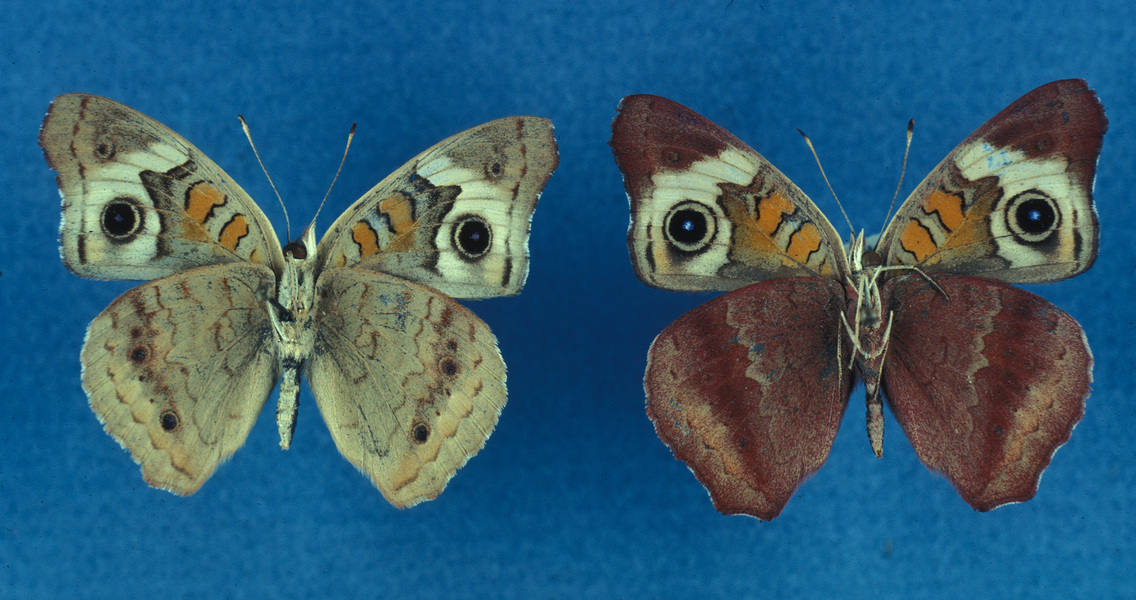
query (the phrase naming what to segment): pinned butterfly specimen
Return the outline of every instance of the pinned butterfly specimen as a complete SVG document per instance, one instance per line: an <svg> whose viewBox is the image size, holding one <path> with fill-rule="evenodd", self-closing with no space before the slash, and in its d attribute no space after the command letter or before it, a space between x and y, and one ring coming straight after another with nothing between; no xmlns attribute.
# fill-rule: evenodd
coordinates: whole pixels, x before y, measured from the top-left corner
<svg viewBox="0 0 1136 600"><path fill-rule="evenodd" d="M90 323L82 353L82 383L93 410L110 435L128 449L150 485L183 495L193 494L244 441L277 382L282 380L276 414L282 448L289 448L295 424L301 374L308 378L317 404L342 455L371 479L390 503L403 508L437 496L455 472L483 447L506 401L505 366L487 324L452 298L482 298L518 294L527 276L529 223L540 193L559 160L550 121L534 117L510 117L486 123L437 143L380 182L339 217L317 245L312 222L298 239L282 249L266 216L233 180L189 142L161 124L122 104L93 95L69 94L54 99L39 135L47 162L57 172L62 198L61 253L67 268L79 275L104 279L152 280L124 293Z"/></svg>
<svg viewBox="0 0 1136 600"><path fill-rule="evenodd" d="M1062 280L1089 269L1098 254L1098 223L1092 197L1095 168L1107 124L1100 102L1082 80L1047 83L1011 104L956 147L902 204L873 249L867 247L862 232L845 249L833 226L803 192L754 150L714 123L671 100L643 94L624 98L613 126L612 146L631 202L629 250L639 277L650 286L684 291L729 291L683 315L657 336L650 349L644 383L648 410L658 435L708 490L719 512L776 518L799 485L826 461L857 375L866 385L868 435L876 456L882 456L884 398L924 464L947 478L970 506L982 511L1034 497L1042 471L1082 417L1091 382L1092 356L1081 327L1069 315L1038 296L1008 284Z"/></svg>

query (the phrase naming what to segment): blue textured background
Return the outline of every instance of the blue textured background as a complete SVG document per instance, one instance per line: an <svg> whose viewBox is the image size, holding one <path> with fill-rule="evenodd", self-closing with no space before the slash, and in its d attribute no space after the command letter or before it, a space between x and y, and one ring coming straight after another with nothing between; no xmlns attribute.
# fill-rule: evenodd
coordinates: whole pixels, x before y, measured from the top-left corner
<svg viewBox="0 0 1136 600"><path fill-rule="evenodd" d="M1136 4L1126 0L966 2L786 3L739 0L596 2L280 2L210 8L195 2L82 3L48 0L8 6L0 42L0 149L3 153L0 298L0 598L277 597L517 598L964 597L1136 597L1135 441L1133 224ZM627 93L655 93L686 103L756 147L832 215L838 213L796 128L809 132L855 225L878 231L897 179L908 118L917 122L904 195L959 141L1014 99L1046 81L1084 77L1099 93L1110 120L1095 187L1103 239L1096 267L1071 281L1033 288L1073 315L1085 328L1097 361L1086 417L1056 456L1034 500L980 515L967 506L944 479L924 470L890 414L883 461L874 459L864 434L862 390L857 388L829 461L773 522L719 515L690 472L658 441L643 411L641 376L652 337L677 316L710 297L650 290L633 277L624 243L628 205L607 143L616 104ZM283 238L283 217L234 117L244 114L296 224L309 220L337 167L350 123L360 128L321 225L406 159L445 136L495 117L528 112L554 120L563 158L533 219L531 276L522 296L473 304L497 334L508 365L510 399L494 436L437 500L403 512L392 508L337 452L306 391L293 448L281 453L268 409L244 446L196 495L185 499L146 487L126 452L101 431L80 387L78 355L87 323L130 283L83 280L67 273L57 254L58 193L35 139L43 114L55 94L87 91L117 99L160 120L199 146L259 200Z"/></svg>

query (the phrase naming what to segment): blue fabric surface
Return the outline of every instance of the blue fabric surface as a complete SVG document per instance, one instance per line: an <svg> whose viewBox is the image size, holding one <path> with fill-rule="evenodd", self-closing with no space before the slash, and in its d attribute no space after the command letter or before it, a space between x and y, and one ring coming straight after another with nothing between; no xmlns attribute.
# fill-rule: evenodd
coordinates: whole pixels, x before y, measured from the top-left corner
<svg viewBox="0 0 1136 600"><path fill-rule="evenodd" d="M211 6L188 1L95 3L46 0L9 6L3 27L0 136L4 258L0 263L0 349L0 598L338 598L758 598L1136 597L1136 551L1133 332L1136 319L1134 207L1136 3L1047 1L833 3L521 1L270 2ZM808 132L855 226L878 231L898 178L908 118L917 122L903 195L965 136L1020 95L1050 80L1082 76L1097 90L1110 119L1095 188L1103 241L1094 269L1067 282L1029 287L1079 319L1095 352L1094 388L1084 420L1056 455L1032 501L976 514L942 478L924 469L889 412L883 460L875 460L864 436L862 388L856 390L828 462L771 522L719 515L692 474L658 440L643 410L642 376L648 344L672 320L710 297L651 290L634 278L626 251L627 201L607 143L616 105L628 93L654 93L685 103L747 141L801 186L836 222L838 211L795 127ZM529 284L517 297L469 304L496 332L509 369L509 403L487 445L433 502L398 512L338 454L306 388L292 450L280 452L269 408L244 446L195 496L181 498L146 487L128 454L101 430L80 387L78 355L87 323L131 283L84 280L67 273L57 254L58 192L35 138L51 98L75 90L108 96L158 119L196 144L254 196L284 237L283 215L234 118L243 113L297 227L310 219L336 170L351 122L359 125L347 164L322 214L320 231L360 194L422 149L464 128L511 113L547 116L555 123L562 158L534 216Z"/></svg>

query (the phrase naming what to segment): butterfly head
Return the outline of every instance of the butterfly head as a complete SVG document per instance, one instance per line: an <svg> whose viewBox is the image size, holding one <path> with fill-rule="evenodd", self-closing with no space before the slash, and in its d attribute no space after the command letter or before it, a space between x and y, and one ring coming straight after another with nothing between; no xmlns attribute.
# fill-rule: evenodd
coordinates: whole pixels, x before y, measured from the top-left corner
<svg viewBox="0 0 1136 600"><path fill-rule="evenodd" d="M311 251L315 249L316 243L314 231L314 220L296 240L290 242L283 247L283 252L287 261L303 261L308 260Z"/></svg>

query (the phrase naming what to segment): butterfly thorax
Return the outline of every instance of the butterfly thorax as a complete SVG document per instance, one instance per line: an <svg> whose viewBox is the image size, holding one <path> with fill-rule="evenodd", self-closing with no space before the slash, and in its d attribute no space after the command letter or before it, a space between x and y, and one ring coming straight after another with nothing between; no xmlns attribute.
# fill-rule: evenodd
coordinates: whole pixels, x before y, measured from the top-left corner
<svg viewBox="0 0 1136 600"><path fill-rule="evenodd" d="M282 378L277 408L277 421L281 447L285 450L289 448L295 426L301 377L305 362L310 355L314 345L315 329L313 325L316 275L316 254L309 250L316 248L313 227L309 226L300 239L287 245L284 250L285 257L284 268L277 286L276 298L267 301L274 332L278 340L280 351L279 359Z"/></svg>

